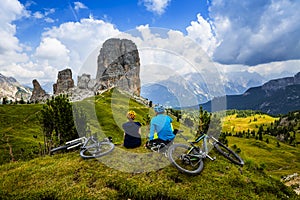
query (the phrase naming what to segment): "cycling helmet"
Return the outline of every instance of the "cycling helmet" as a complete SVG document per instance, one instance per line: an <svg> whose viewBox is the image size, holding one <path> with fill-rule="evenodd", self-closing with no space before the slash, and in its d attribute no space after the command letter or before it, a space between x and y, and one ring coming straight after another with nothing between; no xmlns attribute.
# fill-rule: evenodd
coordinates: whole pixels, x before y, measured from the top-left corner
<svg viewBox="0 0 300 200"><path fill-rule="evenodd" d="M136 115L136 113L135 112L131 110L131 112L130 110L127 114L127 117L134 120Z"/></svg>
<svg viewBox="0 0 300 200"><path fill-rule="evenodd" d="M154 107L154 111L157 113L162 113L166 110L165 109L162 105L157 105Z"/></svg>

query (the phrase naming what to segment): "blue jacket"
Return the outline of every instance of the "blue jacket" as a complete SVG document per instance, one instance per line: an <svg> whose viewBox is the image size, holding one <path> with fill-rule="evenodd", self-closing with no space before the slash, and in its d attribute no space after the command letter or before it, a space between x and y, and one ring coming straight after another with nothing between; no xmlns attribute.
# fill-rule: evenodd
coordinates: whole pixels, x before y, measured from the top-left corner
<svg viewBox="0 0 300 200"><path fill-rule="evenodd" d="M150 132L149 139L152 140L154 139L154 133L157 132L158 138L164 140L164 141L168 141L173 140L175 136L173 133L172 120L173 122L172 118L167 115L162 114L158 114L158 115L152 118L150 124Z"/></svg>

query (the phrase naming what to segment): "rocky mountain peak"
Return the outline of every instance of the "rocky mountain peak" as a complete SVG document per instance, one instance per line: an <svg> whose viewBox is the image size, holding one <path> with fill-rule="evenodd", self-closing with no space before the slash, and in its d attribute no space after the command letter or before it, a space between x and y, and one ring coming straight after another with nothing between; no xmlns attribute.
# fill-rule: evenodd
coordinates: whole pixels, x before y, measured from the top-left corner
<svg viewBox="0 0 300 200"><path fill-rule="evenodd" d="M15 78L11 77L7 77L0 73L0 100L1 102L3 98L6 98L6 100L14 102L14 101L18 101L22 99L25 101L29 100L31 95L31 89L27 87L22 86Z"/></svg>
<svg viewBox="0 0 300 200"><path fill-rule="evenodd" d="M17 80L15 78L11 77L7 77L5 76L0 73L0 83L6 82L11 83L17 83Z"/></svg>
<svg viewBox="0 0 300 200"><path fill-rule="evenodd" d="M33 89L32 94L30 100L30 102L41 102L41 101L43 102L47 100L48 98L49 100L50 95L45 92L45 90L43 90L39 83L35 78L32 82L33 86Z"/></svg>
<svg viewBox="0 0 300 200"><path fill-rule="evenodd" d="M59 71L57 81L54 85L53 83L53 94L56 95L63 93L69 92L68 91L68 90L74 87L74 80L72 78L72 73L71 69L65 69L61 71Z"/></svg>
<svg viewBox="0 0 300 200"><path fill-rule="evenodd" d="M140 60L139 55L136 44L130 40L124 39L112 38L104 42L99 54L98 59L98 65L96 79L99 84L98 89L101 90L117 86L124 90L135 94L140 96L140 79L139 75L140 71Z"/></svg>

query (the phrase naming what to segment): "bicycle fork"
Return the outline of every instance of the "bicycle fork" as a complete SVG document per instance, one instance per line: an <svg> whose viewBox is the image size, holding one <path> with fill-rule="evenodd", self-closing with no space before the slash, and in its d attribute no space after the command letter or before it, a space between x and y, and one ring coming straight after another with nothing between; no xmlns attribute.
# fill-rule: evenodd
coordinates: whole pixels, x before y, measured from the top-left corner
<svg viewBox="0 0 300 200"><path fill-rule="evenodd" d="M213 161L217 158L216 157L212 157L208 155L208 151L207 142L208 142L206 137L204 137L204 149L206 157L207 157L211 160Z"/></svg>

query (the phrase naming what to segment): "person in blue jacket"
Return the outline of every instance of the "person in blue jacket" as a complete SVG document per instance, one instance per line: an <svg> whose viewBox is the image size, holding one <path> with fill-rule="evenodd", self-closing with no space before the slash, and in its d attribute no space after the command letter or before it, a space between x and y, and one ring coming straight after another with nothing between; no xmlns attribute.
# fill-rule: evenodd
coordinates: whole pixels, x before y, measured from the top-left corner
<svg viewBox="0 0 300 200"><path fill-rule="evenodd" d="M165 114L165 108L161 105L157 105L153 108L156 114L156 116L151 119L150 126L149 140L146 144L146 147L151 147L154 143L158 144L159 143L163 143L166 145L174 139L175 135L173 132L172 119L171 117Z"/></svg>

